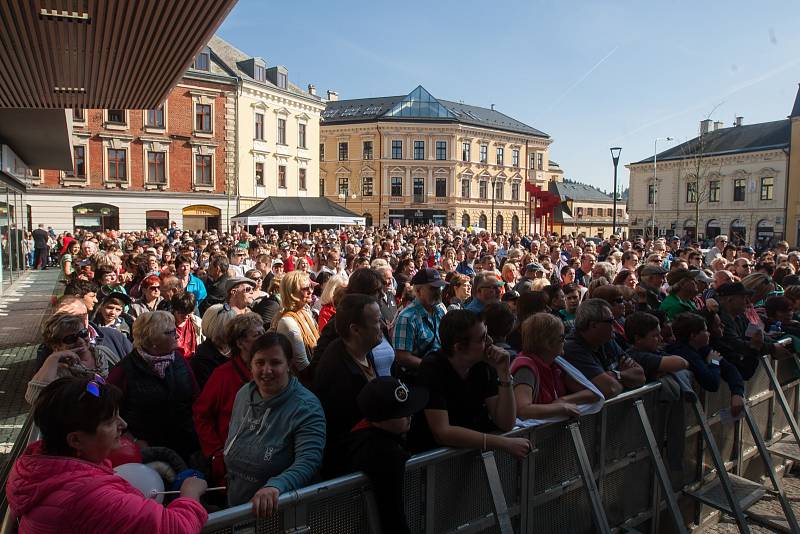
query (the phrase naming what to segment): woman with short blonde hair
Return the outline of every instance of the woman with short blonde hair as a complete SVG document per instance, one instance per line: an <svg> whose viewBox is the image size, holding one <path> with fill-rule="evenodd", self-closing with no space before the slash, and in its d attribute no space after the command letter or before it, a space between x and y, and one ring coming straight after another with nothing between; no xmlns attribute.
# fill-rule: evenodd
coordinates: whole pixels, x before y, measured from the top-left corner
<svg viewBox="0 0 800 534"><path fill-rule="evenodd" d="M307 273L295 270L285 275L281 282L280 290L282 311L273 321L275 331L286 336L290 340L293 350L291 361L292 370L296 373L304 384L309 383L302 373L310 364L310 360L319 338L319 332L311 311L312 292L311 281Z"/></svg>
<svg viewBox="0 0 800 534"><path fill-rule="evenodd" d="M230 352L225 334L225 327L236 315L235 311L226 307L222 304L211 305L205 312L201 322L202 334L206 339L198 345L195 355L189 360L196 380L201 390L204 388L214 370L228 361Z"/></svg>
<svg viewBox="0 0 800 534"><path fill-rule="evenodd" d="M555 417L576 417L581 414L577 405L590 403L598 400L595 394L570 377L554 360L563 353L564 337L564 325L561 319L549 313L544 312L535 314L522 322L522 351L515 359L510 369L513 377L513 385L518 419L541 419Z"/></svg>

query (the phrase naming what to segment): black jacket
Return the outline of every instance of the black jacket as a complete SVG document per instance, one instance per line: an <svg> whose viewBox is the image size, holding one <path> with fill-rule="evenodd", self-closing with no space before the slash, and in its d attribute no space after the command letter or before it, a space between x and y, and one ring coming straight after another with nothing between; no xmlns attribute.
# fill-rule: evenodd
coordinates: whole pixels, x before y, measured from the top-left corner
<svg viewBox="0 0 800 534"><path fill-rule="evenodd" d="M323 475L336 470L336 466L332 462L334 455L333 450L339 447L341 441L362 418L356 399L363 386L367 383L367 379L348 352L341 338L337 338L327 348L317 364L312 389L320 401L324 410L327 424L326 428L327 438L325 457L323 464ZM374 369L374 362L370 353L367 358Z"/></svg>
<svg viewBox="0 0 800 534"><path fill-rule="evenodd" d="M220 278L214 281L209 278L206 279L205 284L207 292L207 297L201 304L199 308L201 317L210 306L224 303L226 299L226 286L229 279L227 274L223 274Z"/></svg>
<svg viewBox="0 0 800 534"><path fill-rule="evenodd" d="M109 375L108 381L121 389L123 393L123 400L120 407L120 416L127 422L130 433L138 439L143 439L151 446L161 446L171 448L187 461L192 453L199 450L199 442L193 426L192 405L197 396L197 386L188 364L180 353L176 353L173 362L166 369L165 376L162 380L147 364L135 349L115 367Z"/></svg>
<svg viewBox="0 0 800 534"><path fill-rule="evenodd" d="M375 427L366 427L351 432L342 439L343 460L341 474L357 471L362 471L370 478L374 493L383 534L406 534L410 532L404 510L403 487L406 461L412 456L407 450L402 436L396 435Z"/></svg>
<svg viewBox="0 0 800 534"><path fill-rule="evenodd" d="M763 351L758 351L750 347L749 341L746 337L748 322L744 315L731 316L721 305L719 315L723 329L723 336L712 340L712 346L722 355L724 359L736 366L744 380L749 380L755 373L758 368L761 354L771 352L772 345L765 340Z"/></svg>
<svg viewBox="0 0 800 534"><path fill-rule="evenodd" d="M275 297L265 296L254 302L251 308L253 312L261 316L265 329L269 329L275 316L280 313L281 305Z"/></svg>
<svg viewBox="0 0 800 534"><path fill-rule="evenodd" d="M219 352L219 351L209 338L207 339L198 346L194 356L189 360L191 368L200 391L203 389L213 371L219 366L229 361L229 358Z"/></svg>

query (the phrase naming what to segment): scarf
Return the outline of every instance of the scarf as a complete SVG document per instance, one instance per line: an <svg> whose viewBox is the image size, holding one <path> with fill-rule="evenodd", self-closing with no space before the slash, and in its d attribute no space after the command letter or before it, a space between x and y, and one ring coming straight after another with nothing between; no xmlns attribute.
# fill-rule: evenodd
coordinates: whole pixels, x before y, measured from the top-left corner
<svg viewBox="0 0 800 534"><path fill-rule="evenodd" d="M165 376L166 368L174 361L174 351L167 355L159 356L150 355L141 349L137 350L147 364L152 368L162 380Z"/></svg>
<svg viewBox="0 0 800 534"><path fill-rule="evenodd" d="M289 317L295 320L299 327L301 332L302 338L308 354L312 354L310 350L316 347L319 337L319 333L316 325L310 313L307 309L304 308L297 311L284 311L280 317Z"/></svg>

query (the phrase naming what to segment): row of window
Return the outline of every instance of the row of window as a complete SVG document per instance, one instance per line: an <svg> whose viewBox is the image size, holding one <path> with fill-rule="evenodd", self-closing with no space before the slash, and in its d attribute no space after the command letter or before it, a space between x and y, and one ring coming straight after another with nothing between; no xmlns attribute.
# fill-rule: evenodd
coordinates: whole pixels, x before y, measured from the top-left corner
<svg viewBox="0 0 800 534"><path fill-rule="evenodd" d="M413 198L415 203L425 203L425 177L414 177L413 182ZM395 197L403 197L403 176L392 176L390 180L390 196ZM374 187L374 179L369 175L362 177L361 197L373 197ZM435 197L442 198L447 197L447 178L438 176L435 180ZM349 177L340 177L338 183L338 194L349 195L350 191ZM482 180L479 184L479 199L488 200L488 181ZM466 198L471 198L471 186L469 180L462 180L461 197ZM495 200L504 200L504 186L503 182L496 182L495 187ZM511 200L518 201L520 197L520 183L511 183ZM324 195L324 185L320 186L320 195ZM321 184L325 183L321 179Z"/></svg>
<svg viewBox="0 0 800 534"><path fill-rule="evenodd" d="M595 216L602 217L602 216L613 217L613 213L614 213L612 208L596 208L588 207L584 209L583 207L577 207L576 210L577 217L583 217L585 213L585 215L589 217ZM617 209L617 217L623 217L623 209Z"/></svg>
<svg viewBox="0 0 800 534"><path fill-rule="evenodd" d="M391 159L403 160L403 140L391 140ZM425 141L416 140L413 144L413 160L425 160ZM435 160L447 160L447 141L435 141ZM530 169L543 170L543 153L531 153L530 158ZM349 160L349 142L338 142L338 161L345 161ZM363 141L362 150L362 160L373 160L373 141ZM468 163L471 159L471 146L470 142L463 142L462 147L462 161ZM504 147L496 147L495 165L505 165L505 152ZM488 145L480 144L479 163L488 163ZM520 164L520 149L511 149L511 165L518 168ZM320 143L320 159L325 160L325 145Z"/></svg>
<svg viewBox="0 0 800 534"><path fill-rule="evenodd" d="M265 169L265 164L262 162L255 162L255 182L257 187L262 187L266 186ZM287 189L287 167L283 165L278 165L277 181L278 189ZM298 168L298 186L299 190L303 191L307 190L307 169L303 168Z"/></svg>
<svg viewBox="0 0 800 534"><path fill-rule="evenodd" d="M126 149L106 148L107 164L106 182L112 182L123 183L128 182L129 171L128 166L128 155ZM166 151L147 151L147 161L145 177L145 183L152 185L166 185ZM212 170L213 155L194 154L195 185L213 187L213 174ZM66 177L85 181L87 177L86 145L75 145L73 149L74 153L74 164L73 171L65 173Z"/></svg>
<svg viewBox="0 0 800 534"><path fill-rule="evenodd" d="M213 134L212 108L211 104L204 104L194 103L194 130L197 132ZM158 108L145 110L144 115L144 127L160 129L165 128L165 117L164 106L162 103ZM105 111L106 115L106 124L127 127L127 115L125 109L109 109ZM85 121L85 110L82 108L73 108L72 112L74 121L82 122Z"/></svg>
<svg viewBox="0 0 800 534"><path fill-rule="evenodd" d="M265 118L263 113L255 113L254 138L261 141L265 140ZM277 118L277 130L276 143L280 145L287 145L287 119ZM307 148L306 141L307 137L306 132L308 126L304 123L298 123L298 148Z"/></svg>
<svg viewBox="0 0 800 534"><path fill-rule="evenodd" d="M759 199L763 201L769 201L774 199L774 177L762 177L760 180ZM710 202L720 202L721 194L721 181L717 180L709 180L707 192L702 196ZM733 201L738 202L745 201L746 193L746 179L742 178L733 179ZM698 199L697 182L687 182L686 187L686 203L696 203ZM656 190L654 184L648 185L648 204L652 204L655 202Z"/></svg>

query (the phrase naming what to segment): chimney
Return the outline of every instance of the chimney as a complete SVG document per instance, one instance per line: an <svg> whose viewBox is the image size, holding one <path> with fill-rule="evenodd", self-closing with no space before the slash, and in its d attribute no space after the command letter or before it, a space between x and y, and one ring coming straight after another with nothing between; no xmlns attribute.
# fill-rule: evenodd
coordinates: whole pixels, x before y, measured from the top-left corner
<svg viewBox="0 0 800 534"><path fill-rule="evenodd" d="M715 121L713 124L713 131L715 131L723 128L723 122L719 121Z"/></svg>
<svg viewBox="0 0 800 534"><path fill-rule="evenodd" d="M338 96L339 98L338 92L330 90L328 90L327 93L328 101L333 102L338 101Z"/></svg>
<svg viewBox="0 0 800 534"><path fill-rule="evenodd" d="M490 106L492 111L496 110L495 109L495 104L491 104Z"/></svg>
<svg viewBox="0 0 800 534"><path fill-rule="evenodd" d="M743 124L743 116L736 116L735 119L735 126L738 127L742 126Z"/></svg>
<svg viewBox="0 0 800 534"><path fill-rule="evenodd" d="M308 93L313 96L316 96L316 89L314 85L312 84L308 84Z"/></svg>
<svg viewBox="0 0 800 534"><path fill-rule="evenodd" d="M710 130L712 124L712 120L708 119L707 119L700 122L700 135L702 135L707 134Z"/></svg>

